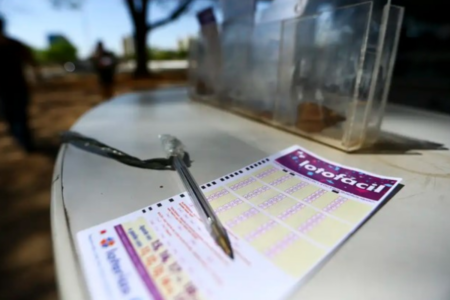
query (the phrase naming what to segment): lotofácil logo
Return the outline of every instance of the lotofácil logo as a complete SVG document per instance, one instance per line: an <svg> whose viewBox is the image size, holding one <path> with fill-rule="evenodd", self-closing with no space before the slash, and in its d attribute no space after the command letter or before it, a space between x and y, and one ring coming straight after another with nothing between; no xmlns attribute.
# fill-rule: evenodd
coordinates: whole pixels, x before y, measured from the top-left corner
<svg viewBox="0 0 450 300"><path fill-rule="evenodd" d="M304 160L298 164L299 170L304 169L308 171L322 176L327 179L332 180L339 181L345 184L350 186L354 186L360 189L378 193L382 192L386 187L385 185L379 185L375 183L370 184L362 182L357 181L354 177L348 177L347 175L340 173L335 173L330 170L326 170L323 168L316 167L315 165L311 164L309 160ZM306 158L302 151L297 151L297 155L301 160Z"/></svg>

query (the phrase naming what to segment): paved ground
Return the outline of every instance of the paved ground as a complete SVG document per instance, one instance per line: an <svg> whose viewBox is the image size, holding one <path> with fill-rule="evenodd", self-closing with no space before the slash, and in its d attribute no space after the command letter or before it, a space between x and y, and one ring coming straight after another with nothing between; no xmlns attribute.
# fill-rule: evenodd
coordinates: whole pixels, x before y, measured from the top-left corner
<svg viewBox="0 0 450 300"><path fill-rule="evenodd" d="M28 155L23 152L8 135L6 125L0 121L0 299L11 300L44 300L57 299L51 241L50 220L50 188L53 165L59 146L58 139L58 133L69 128L81 114L102 101L96 90L95 79L86 80L74 79L42 87L35 91L30 111L30 117L34 136L40 151L35 154ZM119 80L118 93L139 89L147 89L174 81L163 78L158 78L136 82L131 82L124 79ZM175 82L183 82L178 77Z"/></svg>

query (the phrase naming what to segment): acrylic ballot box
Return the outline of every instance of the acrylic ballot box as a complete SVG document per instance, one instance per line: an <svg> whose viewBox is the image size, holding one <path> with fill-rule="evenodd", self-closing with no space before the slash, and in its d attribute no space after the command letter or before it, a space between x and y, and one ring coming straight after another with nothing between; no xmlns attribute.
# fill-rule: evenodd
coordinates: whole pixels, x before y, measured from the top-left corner
<svg viewBox="0 0 450 300"><path fill-rule="evenodd" d="M278 73L280 42L280 35L282 24L279 22L268 22L259 24L254 26L247 40L248 44L248 51L245 57L245 71L242 76L246 78L241 82L244 83L243 89L244 96L234 100L232 109L237 112L254 118L258 118L269 121L274 119L275 104L278 97L277 93L278 89Z"/></svg>
<svg viewBox="0 0 450 300"><path fill-rule="evenodd" d="M221 51L221 67L216 78L218 82L210 93L222 107L240 114L347 151L352 151L372 145L377 140L389 92L403 15L403 8L391 5L388 0L361 1L357 0L341 1L315 0L303 6L293 5L296 17L269 17L265 21L249 22L248 16L224 22L220 28ZM193 74L205 74L200 64L196 64L196 69L190 69ZM197 51L196 62L208 54ZM296 1L286 1L285 6Z"/></svg>
<svg viewBox="0 0 450 300"><path fill-rule="evenodd" d="M215 92L214 91L214 84L212 81L211 75L208 71L209 69L207 57L205 54L206 48L202 40L198 39L199 40L191 40L189 45L188 70L188 82L189 86L188 90L189 96L193 99L205 101L213 101Z"/></svg>

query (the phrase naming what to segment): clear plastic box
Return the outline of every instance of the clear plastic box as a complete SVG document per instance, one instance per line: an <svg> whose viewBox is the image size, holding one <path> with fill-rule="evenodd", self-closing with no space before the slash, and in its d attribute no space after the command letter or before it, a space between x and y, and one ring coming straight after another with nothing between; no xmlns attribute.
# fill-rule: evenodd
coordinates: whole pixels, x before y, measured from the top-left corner
<svg viewBox="0 0 450 300"><path fill-rule="evenodd" d="M347 137L346 133L352 130L348 121L353 120L356 114L362 115L362 106L355 102L363 73L364 56L367 45L368 31L372 9L372 3L368 2L321 13L318 15L283 21L283 36L279 74L280 78L279 91L275 121L281 125L293 131L339 147Z"/></svg>
<svg viewBox="0 0 450 300"><path fill-rule="evenodd" d="M284 2L287 6L280 10L281 2L277 5L279 14L265 14L269 22L254 24L253 15L235 17L221 25L221 61L218 82L212 83L204 57L209 55L200 42L192 52L190 74L191 85L205 82L214 87L212 98L224 108L313 139L347 151L352 151L372 145L377 140L389 92L403 15L403 8L390 5L390 0L311 0L300 6L294 1ZM298 17L283 20L281 15ZM198 88L192 97L199 93Z"/></svg>
<svg viewBox="0 0 450 300"><path fill-rule="evenodd" d="M246 100L245 94L245 90L248 85L248 52L249 40L251 36L253 28L253 16L244 15L236 18L229 22L224 22L221 27L221 50L222 56L221 73L218 94L219 102L221 106L230 108Z"/></svg>
<svg viewBox="0 0 450 300"><path fill-rule="evenodd" d="M275 99L277 98L278 86L278 74L279 54L282 24L279 22L268 22L254 25L249 41L248 48L245 77L243 92L244 97L235 100L233 104L234 110L254 118L272 120L275 109Z"/></svg>
<svg viewBox="0 0 450 300"><path fill-rule="evenodd" d="M188 67L187 71L188 83L188 94L191 99L197 99L199 91L197 86L199 73L198 71L199 65L199 44L198 39L190 39L188 47Z"/></svg>
<svg viewBox="0 0 450 300"><path fill-rule="evenodd" d="M391 6L387 12L388 18L386 22L383 47L380 54L378 77L376 81L372 98L370 99L371 103L367 110L364 122L365 127L361 133L361 139L364 140L364 145L360 146L370 146L376 142L380 131L386 105L387 104L396 57L404 13L404 7Z"/></svg>
<svg viewBox="0 0 450 300"><path fill-rule="evenodd" d="M211 102L216 100L216 83L211 72L211 62L207 53L208 49L200 35L197 39L189 41L189 55L188 60L189 64L188 71L189 94L192 100Z"/></svg>
<svg viewBox="0 0 450 300"><path fill-rule="evenodd" d="M276 107L275 121L278 126L347 151L352 151L372 145L377 139L388 94L403 13L403 9L384 4L380 13L380 1L358 3L338 8L334 10L325 10L312 16L283 21L283 27L280 60L278 97Z"/></svg>

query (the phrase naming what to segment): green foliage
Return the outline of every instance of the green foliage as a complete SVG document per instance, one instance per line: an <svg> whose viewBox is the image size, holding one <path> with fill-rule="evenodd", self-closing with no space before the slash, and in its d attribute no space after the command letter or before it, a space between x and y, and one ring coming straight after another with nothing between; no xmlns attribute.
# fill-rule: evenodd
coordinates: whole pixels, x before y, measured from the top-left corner
<svg viewBox="0 0 450 300"><path fill-rule="evenodd" d="M171 50L165 49L151 48L147 51L149 51L149 58L152 60L182 60L187 59L188 55L187 51L185 50Z"/></svg>
<svg viewBox="0 0 450 300"><path fill-rule="evenodd" d="M77 50L69 41L61 39L55 42L49 48L42 50L34 49L33 52L35 58L39 63L44 64L53 63L57 63L61 64L70 61L75 61L77 58Z"/></svg>
<svg viewBox="0 0 450 300"><path fill-rule="evenodd" d="M32 51L34 58L39 64L43 64L48 63L47 60L46 54L46 50L34 49L32 49Z"/></svg>
<svg viewBox="0 0 450 300"><path fill-rule="evenodd" d="M68 62L69 61L73 61L77 59L77 49L69 42L65 40L59 40L51 45L47 50L46 53L47 58L49 62L62 63Z"/></svg>

